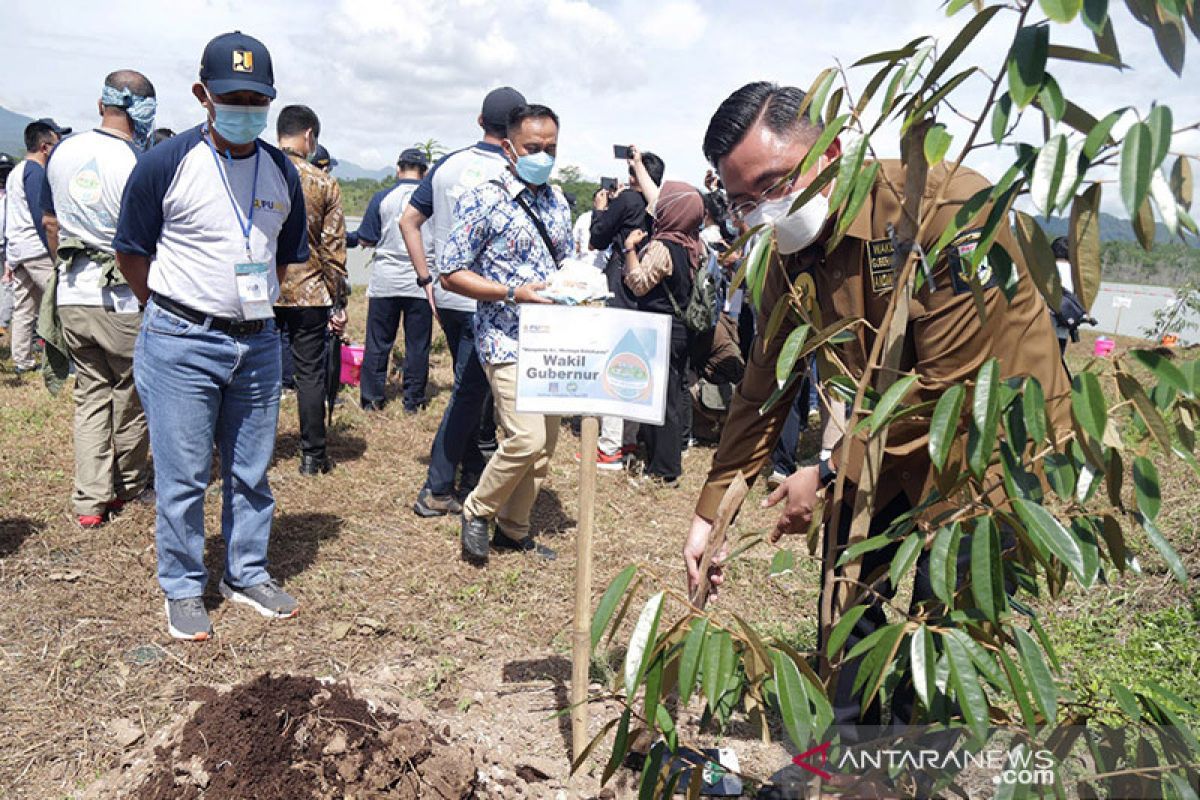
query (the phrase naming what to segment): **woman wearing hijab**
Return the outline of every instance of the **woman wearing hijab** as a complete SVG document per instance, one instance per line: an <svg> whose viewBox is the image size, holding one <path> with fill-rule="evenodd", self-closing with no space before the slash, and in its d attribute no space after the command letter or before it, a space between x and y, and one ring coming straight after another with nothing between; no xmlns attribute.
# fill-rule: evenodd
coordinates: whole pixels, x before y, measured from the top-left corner
<svg viewBox="0 0 1200 800"><path fill-rule="evenodd" d="M694 275L704 260L704 246L699 238L704 212L702 197L696 188L683 182L667 181L660 187L656 201L650 206L653 219L653 233L643 247L639 248L646 238L645 232L639 229L632 231L624 242L624 283L631 293L638 311L669 314L672 318L669 382L667 388L664 424L660 426L643 426L643 436L647 449L646 474L668 485L675 485L682 472L682 446L683 404L689 396L684 385L687 364L688 340L687 330L680 318L682 310L687 306Z"/></svg>

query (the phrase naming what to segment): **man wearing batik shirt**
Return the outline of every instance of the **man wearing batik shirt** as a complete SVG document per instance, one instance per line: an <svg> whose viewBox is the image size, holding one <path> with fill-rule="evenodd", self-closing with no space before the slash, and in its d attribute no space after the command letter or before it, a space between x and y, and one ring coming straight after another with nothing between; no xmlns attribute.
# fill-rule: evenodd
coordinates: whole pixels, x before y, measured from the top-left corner
<svg viewBox="0 0 1200 800"><path fill-rule="evenodd" d="M562 196L547 185L557 152L558 117L546 106L526 105L511 111L502 148L510 167L496 179L484 182L461 197L455 210L455 225L438 260L443 282L449 290L477 299L476 346L494 397L497 421L505 436L462 508L462 557L477 565L487 564L489 521L495 517L497 525L492 545L501 550L533 551L545 558L554 558L554 551L534 543L530 534L530 513L555 447L559 418L516 412L518 303L548 303L538 292L557 268L557 263L573 251L569 208Z"/></svg>
<svg viewBox="0 0 1200 800"><path fill-rule="evenodd" d="M310 255L306 263L288 265L280 287L280 296L274 307L277 324L286 337L292 356L300 426L301 452L299 471L303 476L329 472L333 465L326 453L325 403L326 399L326 350L329 330L340 335L346 324L345 300L347 280L345 222L339 185L331 175L309 163L308 158L317 151L320 125L317 115L307 106L293 105L282 109L277 121L278 144L297 169L304 194Z"/></svg>

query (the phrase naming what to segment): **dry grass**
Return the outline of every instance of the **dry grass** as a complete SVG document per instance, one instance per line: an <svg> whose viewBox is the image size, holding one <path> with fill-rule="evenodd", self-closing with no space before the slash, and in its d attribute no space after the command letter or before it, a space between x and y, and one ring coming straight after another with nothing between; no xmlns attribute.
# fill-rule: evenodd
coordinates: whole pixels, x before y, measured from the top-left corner
<svg viewBox="0 0 1200 800"><path fill-rule="evenodd" d="M471 569L458 559L457 520L420 520L408 508L424 478L427 452L450 388L449 358L442 346L433 356L431 409L416 417L404 417L398 403L376 418L358 411L356 393L348 389L330 436L330 453L339 466L331 475L304 479L297 474L297 424L294 398L283 403L272 485L278 502L270 553L272 569L303 602L298 620L271 624L208 593L217 638L206 644L178 643L167 637L156 579L152 508L133 508L99 531L76 528L69 512L72 467L71 397L48 398L38 379L0 374L0 728L0 795L18 797L70 796L117 762L122 750L110 726L121 719L151 733L178 712L193 687L239 682L267 670L334 676L366 676L433 712L446 715L483 746L533 748L566 768L565 721L548 716L565 703L573 587L578 441L564 430L547 488L535 510L535 531L562 555L546 564L518 556L496 557L485 571ZM686 454L684 483L679 490L634 488L621 476L601 474L596 524L596 594L625 565L636 560L667 581L682 582L679 547L712 451L700 447ZM767 579L768 547L753 550L735 571L720 603L773 632L812 646L817 569L804 557L793 575ZM220 572L219 493L212 491L206 504L212 589ZM1144 601L1159 606L1180 601L1158 574L1133 581ZM772 515L759 509L755 490L740 529L764 529ZM1197 482L1171 477L1171 490L1194 506ZM781 749L755 751L766 773L787 762ZM364 304L357 298L352 330L361 339ZM733 732L734 742L753 750L750 732ZM1186 558L1197 564L1194 534Z"/></svg>

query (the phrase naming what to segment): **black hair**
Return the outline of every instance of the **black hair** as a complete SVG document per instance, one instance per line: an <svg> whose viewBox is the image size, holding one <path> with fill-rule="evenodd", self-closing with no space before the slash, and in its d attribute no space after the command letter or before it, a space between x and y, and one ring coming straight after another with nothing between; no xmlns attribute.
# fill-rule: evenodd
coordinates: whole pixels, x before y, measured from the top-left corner
<svg viewBox="0 0 1200 800"><path fill-rule="evenodd" d="M505 135L510 137L515 131L519 129L526 119L551 119L557 128L559 125L559 119L555 112L546 106L538 104L527 104L516 107L509 113L506 126Z"/></svg>
<svg viewBox="0 0 1200 800"><path fill-rule="evenodd" d="M702 193L705 212L717 223L721 223L723 219L728 213L728 205L723 193L718 192Z"/></svg>
<svg viewBox="0 0 1200 800"><path fill-rule="evenodd" d="M728 155L744 137L749 129L761 118L767 129L777 134L792 133L809 135L814 141L822 129L821 125L800 117L798 112L806 96L799 88L779 85L772 82L761 81L744 85L724 100L712 116L703 141L703 153L714 168L720 159Z"/></svg>
<svg viewBox="0 0 1200 800"><path fill-rule="evenodd" d="M152 146L160 144L164 141L174 137L176 134L172 129L163 127L164 128L158 128L153 131L153 142Z"/></svg>
<svg viewBox="0 0 1200 800"><path fill-rule="evenodd" d="M320 123L318 117L312 109L304 105L288 105L281 110L277 120L276 129L278 137L292 136L301 134L308 129L312 129L314 137L320 137Z"/></svg>
<svg viewBox="0 0 1200 800"><path fill-rule="evenodd" d="M112 72L105 78L104 85L117 90L127 90L133 94L142 97L156 97L154 85L141 73L133 70L123 69Z"/></svg>
<svg viewBox="0 0 1200 800"><path fill-rule="evenodd" d="M401 160L397 162L398 168L402 170L417 170L423 178L426 173L428 170L428 165L423 163L419 163Z"/></svg>
<svg viewBox="0 0 1200 800"><path fill-rule="evenodd" d="M486 135L498 138L504 138L507 134L507 124L497 125L491 125L484 123L482 127L485 134Z"/></svg>
<svg viewBox="0 0 1200 800"><path fill-rule="evenodd" d="M24 144L28 153L34 153L45 144L53 143L57 136L53 128L45 122L35 121L28 124L24 130Z"/></svg>
<svg viewBox="0 0 1200 800"><path fill-rule="evenodd" d="M662 158L652 152L647 151L642 153L642 163L651 179L652 179L656 186L662 186L665 170L665 163Z"/></svg>
<svg viewBox="0 0 1200 800"><path fill-rule="evenodd" d="M1052 241L1051 245L1051 249L1056 259L1069 259L1069 243L1067 237L1063 236L1059 236Z"/></svg>

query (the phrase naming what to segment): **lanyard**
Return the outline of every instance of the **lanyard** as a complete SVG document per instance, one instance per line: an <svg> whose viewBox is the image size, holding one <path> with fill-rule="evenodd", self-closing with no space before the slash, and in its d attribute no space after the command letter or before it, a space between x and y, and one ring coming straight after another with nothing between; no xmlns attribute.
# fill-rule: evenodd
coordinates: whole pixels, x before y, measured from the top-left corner
<svg viewBox="0 0 1200 800"><path fill-rule="evenodd" d="M253 261L250 243L250 238L256 201L257 181L261 148L256 146L250 210L248 216L244 222L225 171L220 162L220 158L211 139L211 131L208 136L204 137L212 154L226 192L234 211L236 219L243 235L247 262Z"/></svg>

